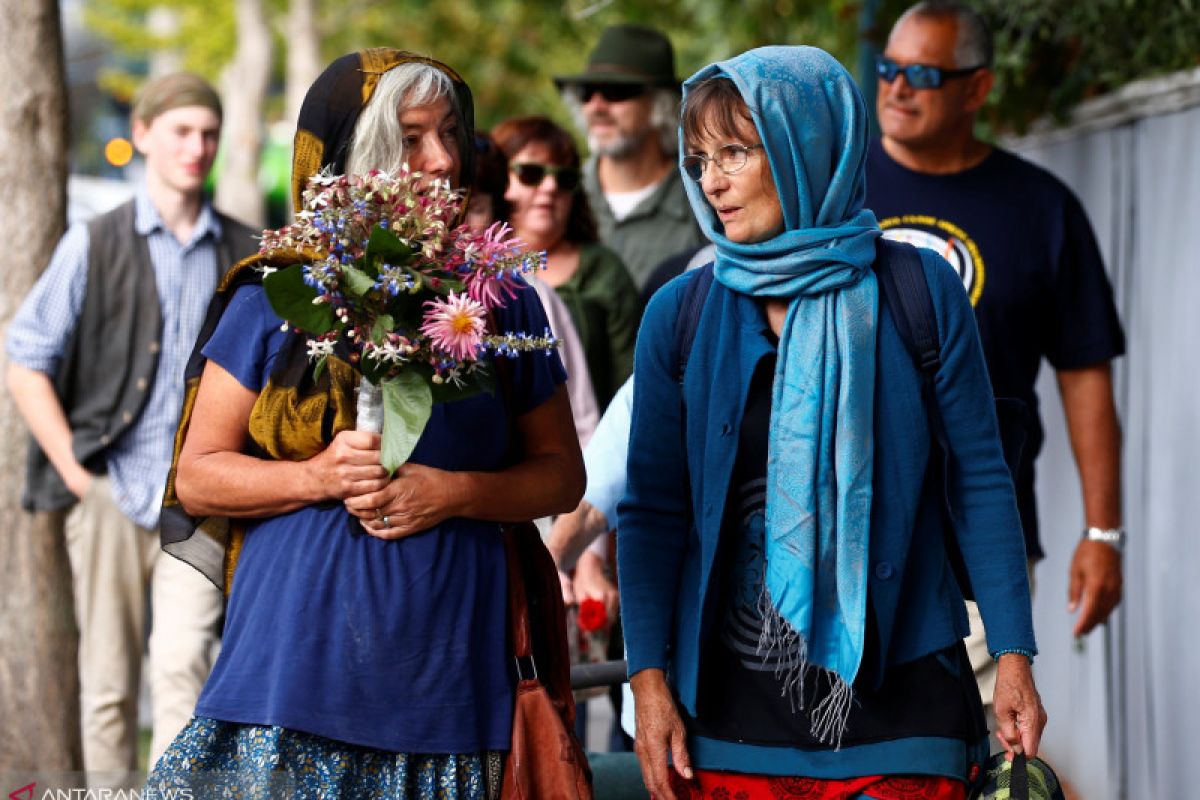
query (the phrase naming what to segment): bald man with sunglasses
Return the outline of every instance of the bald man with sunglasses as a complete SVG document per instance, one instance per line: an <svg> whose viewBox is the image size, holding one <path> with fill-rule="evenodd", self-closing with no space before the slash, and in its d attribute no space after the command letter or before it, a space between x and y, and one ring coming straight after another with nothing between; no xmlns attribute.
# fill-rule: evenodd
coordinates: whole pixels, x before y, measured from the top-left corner
<svg viewBox="0 0 1200 800"><path fill-rule="evenodd" d="M705 243L688 204L676 161L680 82L675 74L673 48L666 36L651 27L622 23L605 28L582 74L554 78L580 129L586 131L590 157L584 168L583 186L596 219L601 242L619 253L639 290L644 288L656 267L666 258Z"/></svg>
<svg viewBox="0 0 1200 800"><path fill-rule="evenodd" d="M993 86L991 35L981 17L962 3L931 0L914 5L899 18L877 63L877 108L882 135L868 153L868 207L875 211L886 237L937 250L958 270L975 309L994 392L1026 403L1026 445L1014 478L1030 564L1042 558L1034 494L1034 462L1043 437L1034 386L1043 357L1055 369L1081 485L1084 511L1079 531L1054 532L1077 540L1070 568L1068 610L1078 614L1072 635L1082 637L1106 620L1121 599L1123 533L1120 496L1120 431L1112 392L1111 359L1124 354L1124 336L1094 235L1079 201L1067 187L1044 170L975 137L975 120ZM977 614L973 615L969 646L985 703L990 703L995 673Z"/></svg>

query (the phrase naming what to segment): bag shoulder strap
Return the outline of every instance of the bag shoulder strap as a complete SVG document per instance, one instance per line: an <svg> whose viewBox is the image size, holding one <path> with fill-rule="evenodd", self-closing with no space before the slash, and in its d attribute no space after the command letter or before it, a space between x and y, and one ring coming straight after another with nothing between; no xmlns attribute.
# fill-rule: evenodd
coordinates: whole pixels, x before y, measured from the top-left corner
<svg viewBox="0 0 1200 800"><path fill-rule="evenodd" d="M940 343L932 300L918 251L913 246L880 238L877 243L877 257L874 266L884 300L892 312L899 334L922 376L932 378L940 367Z"/></svg>
<svg viewBox="0 0 1200 800"><path fill-rule="evenodd" d="M677 365L675 378L678 382L682 383L704 304L714 279L714 264L711 262L697 269L686 285L677 318L672 346L672 362Z"/></svg>
<svg viewBox="0 0 1200 800"><path fill-rule="evenodd" d="M877 256L874 266L881 290L881 296L891 312L901 339L912 357L920 375L922 399L935 437L947 459L951 451L936 397L934 382L941 365L940 354L940 341L932 298L917 249L909 244L888 241L881 237L877 242Z"/></svg>

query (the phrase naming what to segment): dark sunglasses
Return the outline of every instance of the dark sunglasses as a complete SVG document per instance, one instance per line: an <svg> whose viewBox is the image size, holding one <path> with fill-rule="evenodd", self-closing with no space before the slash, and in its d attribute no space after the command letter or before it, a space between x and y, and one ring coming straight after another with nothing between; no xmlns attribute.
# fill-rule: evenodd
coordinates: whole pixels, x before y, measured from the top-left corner
<svg viewBox="0 0 1200 800"><path fill-rule="evenodd" d="M635 83L607 83L593 84L586 83L578 85L578 89L581 103L588 103L594 95L599 94L606 102L621 102L631 100L641 96L647 92L648 88L645 84Z"/></svg>
<svg viewBox="0 0 1200 800"><path fill-rule="evenodd" d="M899 74L903 74L910 87L914 89L936 89L941 87L946 80L967 76L983 69L985 65L959 69L946 69L924 64L912 64L902 67L895 62L883 56L877 56L876 61L876 72L879 78L889 83L893 82Z"/></svg>
<svg viewBox="0 0 1200 800"><path fill-rule="evenodd" d="M532 187L536 187L540 185L547 175L553 176L558 190L565 192L574 192L581 184L582 173L578 167L570 166L560 166L531 162L515 162L510 165L510 169L521 184Z"/></svg>

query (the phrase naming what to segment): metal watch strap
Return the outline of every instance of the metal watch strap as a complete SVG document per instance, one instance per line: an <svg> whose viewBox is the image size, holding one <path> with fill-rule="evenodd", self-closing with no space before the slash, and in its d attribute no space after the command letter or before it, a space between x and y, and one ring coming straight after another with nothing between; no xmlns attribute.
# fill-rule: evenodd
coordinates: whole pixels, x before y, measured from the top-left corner
<svg viewBox="0 0 1200 800"><path fill-rule="evenodd" d="M1119 551L1123 551L1125 539L1125 533L1123 529L1117 528L1109 528L1087 527L1084 532L1084 537L1090 541L1096 541L1105 543L1113 547Z"/></svg>

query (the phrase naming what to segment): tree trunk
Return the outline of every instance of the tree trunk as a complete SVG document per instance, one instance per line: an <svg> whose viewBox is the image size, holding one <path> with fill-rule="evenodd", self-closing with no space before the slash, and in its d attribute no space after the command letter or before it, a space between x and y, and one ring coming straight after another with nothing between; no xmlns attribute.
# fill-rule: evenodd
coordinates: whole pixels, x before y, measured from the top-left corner
<svg viewBox="0 0 1200 800"><path fill-rule="evenodd" d="M177 9L161 6L150 8L146 16L146 27L150 32L164 40L172 40L179 32L179 13ZM183 67L182 53L174 47L169 49L157 49L148 54L148 77L152 79L180 71Z"/></svg>
<svg viewBox="0 0 1200 800"><path fill-rule="evenodd" d="M316 20L316 0L291 0L285 26L285 40L288 47L285 82L286 102L285 119L290 125L295 126L301 105L307 91L319 75L323 66L320 54Z"/></svg>
<svg viewBox="0 0 1200 800"><path fill-rule="evenodd" d="M7 391L0 394L0 721L0 773L13 770L82 770L78 701L77 637L74 619L70 573L61 528L44 515L29 515L20 508L28 432ZM0 74L22 77L0 84L0 153L0 185L5 187L4 203L0 203L0 228L12 233L0 277L0 331L6 331L15 311L48 261L65 225L67 150L67 112L58 0L0 0ZM0 352L0 373L7 368L7 357Z"/></svg>
<svg viewBox="0 0 1200 800"><path fill-rule="evenodd" d="M270 76L271 40L263 0L234 0L237 26L237 47L233 60L224 73L224 162L217 181L215 204L227 213L254 227L262 227L265 223L265 203L258 179L263 140L263 107Z"/></svg>
<svg viewBox="0 0 1200 800"><path fill-rule="evenodd" d="M285 22L284 39L287 44L287 54L285 80L285 122L294 132L305 95L320 74L323 66L320 53L316 14L317 0L291 0ZM287 192L287 218L291 218L293 213L291 193Z"/></svg>

